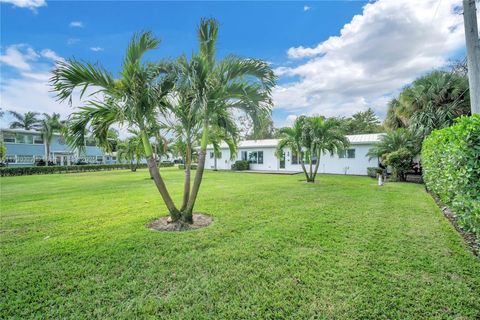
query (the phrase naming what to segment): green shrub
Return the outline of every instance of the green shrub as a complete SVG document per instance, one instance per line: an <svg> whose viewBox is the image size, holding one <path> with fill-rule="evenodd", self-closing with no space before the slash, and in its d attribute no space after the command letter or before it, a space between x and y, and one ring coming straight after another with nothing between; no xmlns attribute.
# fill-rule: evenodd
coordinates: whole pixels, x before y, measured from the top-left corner
<svg viewBox="0 0 480 320"><path fill-rule="evenodd" d="M182 170L185 170L185 165L183 164L179 164L178 168ZM196 170L197 168L197 164L191 164L191 170Z"/></svg>
<svg viewBox="0 0 480 320"><path fill-rule="evenodd" d="M406 172L412 168L412 161L414 157L411 151L406 148L401 148L397 150L387 154L384 161L385 164L392 167L392 181L406 181Z"/></svg>
<svg viewBox="0 0 480 320"><path fill-rule="evenodd" d="M108 170L125 169L130 169L131 164L96 164L92 165L81 165L59 166L41 166L19 167L4 167L0 168L0 176L19 176L24 175L43 174L64 173L68 173L96 171ZM172 167L174 163L162 163L158 165L161 167ZM139 164L137 168L147 168L147 164Z"/></svg>
<svg viewBox="0 0 480 320"><path fill-rule="evenodd" d="M422 150L423 176L427 189L437 196L443 202L449 205L456 213L459 219L459 223L465 230L473 232L480 240L480 115L474 115L470 117L461 117L456 120L456 124L450 127L434 131L424 140Z"/></svg>
<svg viewBox="0 0 480 320"><path fill-rule="evenodd" d="M378 174L382 174L383 170L382 168L376 167L368 167L367 170L367 175L373 178L377 178Z"/></svg>
<svg viewBox="0 0 480 320"><path fill-rule="evenodd" d="M238 160L231 166L232 170L249 170L249 162L245 160Z"/></svg>

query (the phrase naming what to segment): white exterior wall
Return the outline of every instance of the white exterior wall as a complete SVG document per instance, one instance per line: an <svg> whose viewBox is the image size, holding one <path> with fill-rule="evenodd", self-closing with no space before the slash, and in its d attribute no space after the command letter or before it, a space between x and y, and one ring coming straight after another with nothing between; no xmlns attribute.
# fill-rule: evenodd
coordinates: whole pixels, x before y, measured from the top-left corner
<svg viewBox="0 0 480 320"><path fill-rule="evenodd" d="M372 146L371 142L370 144L351 144L349 149L355 149L355 158L339 158L337 154L331 155L328 153L321 156L318 173L349 174L350 175L367 175L367 167L378 167L378 159L369 160L366 154ZM275 147L264 146L258 147L238 148L236 160L241 159L241 152L245 151L249 152L254 151L263 151L263 164L250 164L250 170L281 171L291 171L302 172L301 164L296 165L291 163L291 151L285 148L285 168L280 169L280 161L275 155ZM230 151L226 148L222 148L222 155L221 159L217 159L217 169L222 170L230 170L232 165L235 161L230 160ZM205 167L207 169L214 169L214 159L210 157L211 148L207 152L207 157Z"/></svg>

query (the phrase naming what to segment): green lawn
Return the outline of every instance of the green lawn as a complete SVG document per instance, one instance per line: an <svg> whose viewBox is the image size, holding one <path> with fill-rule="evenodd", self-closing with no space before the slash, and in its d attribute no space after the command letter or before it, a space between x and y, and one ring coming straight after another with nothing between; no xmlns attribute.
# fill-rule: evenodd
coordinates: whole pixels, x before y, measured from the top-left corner
<svg viewBox="0 0 480 320"><path fill-rule="evenodd" d="M206 172L196 209L214 216L214 223L207 228L179 233L151 231L144 225L167 212L146 170L135 172L124 171L1 178L1 273L0 318L103 318L246 319L256 318L277 319L417 319L421 318L456 319L480 319L480 259L472 255L421 185L392 183L379 188L373 178L321 175L318 184L306 184L300 175L287 176L221 172ZM183 176L178 169L162 169L170 188L179 200Z"/></svg>

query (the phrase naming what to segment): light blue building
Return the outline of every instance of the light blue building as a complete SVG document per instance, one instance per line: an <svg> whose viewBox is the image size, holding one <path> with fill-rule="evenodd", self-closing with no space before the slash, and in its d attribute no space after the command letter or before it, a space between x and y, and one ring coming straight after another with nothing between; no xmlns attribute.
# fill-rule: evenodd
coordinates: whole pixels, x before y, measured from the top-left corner
<svg viewBox="0 0 480 320"><path fill-rule="evenodd" d="M42 159L45 160L45 145L40 132L31 130L13 129L0 129L0 136L4 143L6 148L6 157L5 161L8 166L33 166L35 162ZM69 165L74 164L80 161L92 164L112 164L117 163L115 153L107 153L101 148L97 146L91 141L86 141L86 147L84 153L72 148L66 144L64 138L59 134L55 134L50 145L50 152L48 159L58 165Z"/></svg>

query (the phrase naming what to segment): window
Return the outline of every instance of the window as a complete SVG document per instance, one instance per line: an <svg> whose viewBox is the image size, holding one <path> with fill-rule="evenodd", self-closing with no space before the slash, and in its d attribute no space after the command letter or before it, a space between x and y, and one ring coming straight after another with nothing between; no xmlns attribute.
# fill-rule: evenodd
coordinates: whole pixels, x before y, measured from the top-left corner
<svg viewBox="0 0 480 320"><path fill-rule="evenodd" d="M339 158L355 158L355 149L349 149L345 150L340 150L338 153Z"/></svg>
<svg viewBox="0 0 480 320"><path fill-rule="evenodd" d="M102 163L103 161L103 156L97 156L96 159L97 162Z"/></svg>
<svg viewBox="0 0 480 320"><path fill-rule="evenodd" d="M6 155L5 160L6 163L15 163L16 161L15 155Z"/></svg>
<svg viewBox="0 0 480 320"><path fill-rule="evenodd" d="M296 152L292 152L292 157L291 164L299 164L299 160L298 155Z"/></svg>
<svg viewBox="0 0 480 320"><path fill-rule="evenodd" d="M242 151L241 154L241 160L246 161L248 160L247 151Z"/></svg>
<svg viewBox="0 0 480 320"><path fill-rule="evenodd" d="M210 159L213 159L214 157L214 152L210 152Z"/></svg>
<svg viewBox="0 0 480 320"><path fill-rule="evenodd" d="M33 155L17 155L17 163L26 163L31 164L29 163L34 163L34 159Z"/></svg>
<svg viewBox="0 0 480 320"><path fill-rule="evenodd" d="M15 135L14 133L4 133L3 140L5 142L14 143L16 142Z"/></svg>
<svg viewBox="0 0 480 320"><path fill-rule="evenodd" d="M116 161L116 157L114 155L113 157L112 155L111 160Z"/></svg>
<svg viewBox="0 0 480 320"><path fill-rule="evenodd" d="M222 158L222 152L220 151L217 158L220 159Z"/></svg>
<svg viewBox="0 0 480 320"><path fill-rule="evenodd" d="M33 136L29 134L22 135L23 137L23 143L28 144L33 144Z"/></svg>
<svg viewBox="0 0 480 320"><path fill-rule="evenodd" d="M43 140L41 136L33 136L33 143L36 144L43 144Z"/></svg>
<svg viewBox="0 0 480 320"><path fill-rule="evenodd" d="M256 164L263 164L263 151L253 151L248 154L248 159L249 163Z"/></svg>

